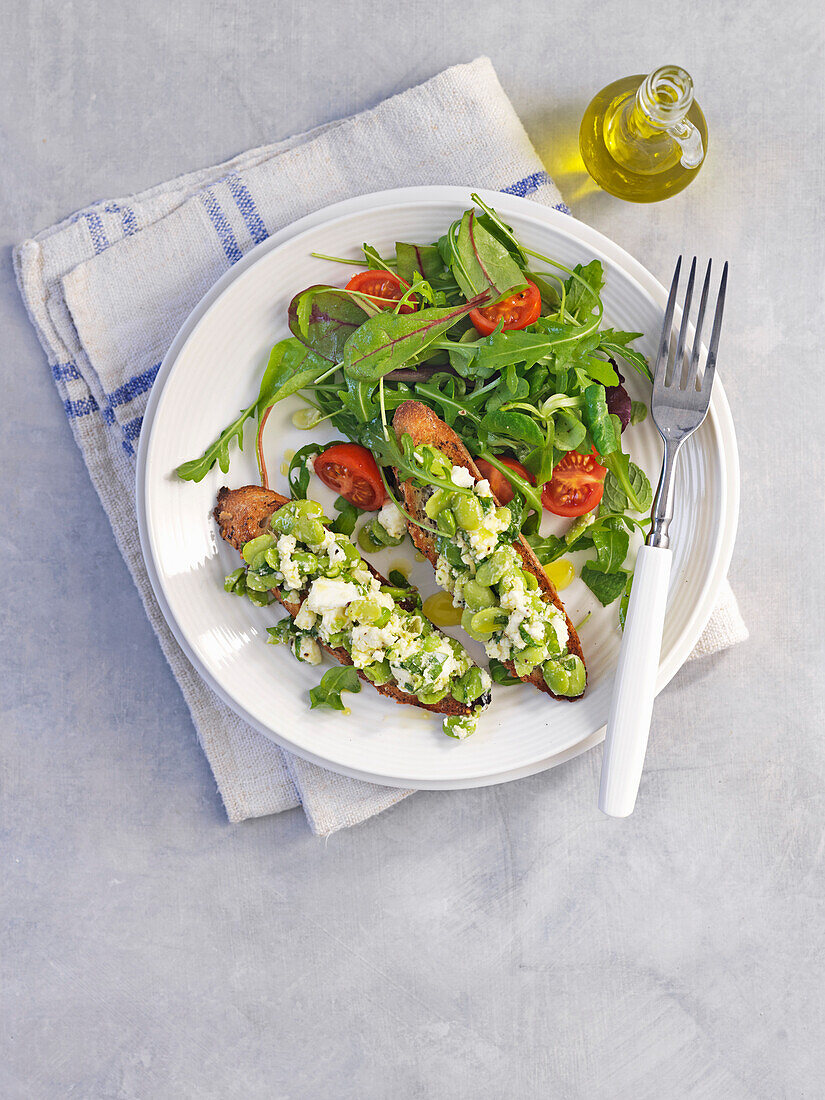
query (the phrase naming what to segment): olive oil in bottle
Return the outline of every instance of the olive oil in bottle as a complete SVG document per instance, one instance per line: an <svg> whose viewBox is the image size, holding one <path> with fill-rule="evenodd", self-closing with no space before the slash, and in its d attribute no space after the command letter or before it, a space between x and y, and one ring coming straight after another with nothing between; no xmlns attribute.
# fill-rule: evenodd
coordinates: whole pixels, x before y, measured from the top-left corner
<svg viewBox="0 0 825 1100"><path fill-rule="evenodd" d="M580 129L580 149L587 171L603 189L618 197L634 202L655 202L677 193L687 186L700 170L707 151L707 127L703 113L694 99L692 79L686 71L676 66L664 66L651 74L626 77L603 88L593 99L585 112Z"/></svg>

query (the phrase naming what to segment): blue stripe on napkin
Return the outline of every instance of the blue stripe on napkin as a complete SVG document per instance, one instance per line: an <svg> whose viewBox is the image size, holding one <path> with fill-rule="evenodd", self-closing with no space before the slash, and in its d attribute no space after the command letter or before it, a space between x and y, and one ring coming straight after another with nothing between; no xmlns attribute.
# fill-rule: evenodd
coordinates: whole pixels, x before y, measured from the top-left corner
<svg viewBox="0 0 825 1100"><path fill-rule="evenodd" d="M251 238L255 244L259 244L268 238L268 232L258 211L251 193L238 175L234 173L226 177L225 182L250 233Z"/></svg>
<svg viewBox="0 0 825 1100"><path fill-rule="evenodd" d="M218 235L227 258L232 265L242 258L242 252L232 229L224 213L210 188L206 188L200 194L200 199Z"/></svg>

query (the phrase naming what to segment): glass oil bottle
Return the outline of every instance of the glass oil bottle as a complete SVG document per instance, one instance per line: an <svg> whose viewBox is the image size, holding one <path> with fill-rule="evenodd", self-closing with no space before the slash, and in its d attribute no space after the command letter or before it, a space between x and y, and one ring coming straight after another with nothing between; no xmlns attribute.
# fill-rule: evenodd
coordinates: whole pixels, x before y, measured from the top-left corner
<svg viewBox="0 0 825 1100"><path fill-rule="evenodd" d="M603 189L620 198L636 202L655 202L677 193L686 187L698 173L706 155L708 138L705 118L694 98L693 82L689 74L678 66L664 66L651 74L626 77L603 88L590 103L582 120L579 140L581 153L588 172Z"/></svg>

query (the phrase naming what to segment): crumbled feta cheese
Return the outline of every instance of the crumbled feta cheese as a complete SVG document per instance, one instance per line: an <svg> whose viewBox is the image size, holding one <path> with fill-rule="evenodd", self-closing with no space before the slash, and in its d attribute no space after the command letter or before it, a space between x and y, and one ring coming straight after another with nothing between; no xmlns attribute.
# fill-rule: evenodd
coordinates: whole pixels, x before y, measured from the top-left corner
<svg viewBox="0 0 825 1100"><path fill-rule="evenodd" d="M344 609L340 607L326 610L321 613L320 620L317 626L317 632L320 638L326 641L334 634L346 629L349 625L346 614Z"/></svg>
<svg viewBox="0 0 825 1100"><path fill-rule="evenodd" d="M293 562L292 555L296 548L297 540L293 535L282 535L278 538L277 547L279 562L279 570L284 578L284 582L292 589L300 589L302 585L302 578L300 570L297 564Z"/></svg>
<svg viewBox="0 0 825 1100"><path fill-rule="evenodd" d="M528 607L528 595L523 581L520 576L515 575L505 591L502 592L500 598L500 605L504 610L511 611L519 611L527 615Z"/></svg>
<svg viewBox="0 0 825 1100"><path fill-rule="evenodd" d="M408 692L412 687L413 683L413 679L411 674L401 666L391 663L390 667L394 678L401 689Z"/></svg>
<svg viewBox="0 0 825 1100"><path fill-rule="evenodd" d="M498 531L490 530L486 525L482 525L477 531L469 532L468 535L470 546L475 556L476 560L482 560L490 556L495 549L498 541Z"/></svg>
<svg viewBox="0 0 825 1100"><path fill-rule="evenodd" d="M523 643L520 636L519 629L526 616L520 611L513 611L510 616L504 631L505 636L513 643L517 643L519 648L523 648Z"/></svg>
<svg viewBox="0 0 825 1100"><path fill-rule="evenodd" d="M397 538L403 536L406 532L406 522L403 515L392 500L386 502L377 515L378 521L391 537Z"/></svg>
<svg viewBox="0 0 825 1100"><path fill-rule="evenodd" d="M451 473L451 480L457 487L464 488L472 488L474 485L474 479L469 470L464 467L458 466L453 466Z"/></svg>
<svg viewBox="0 0 825 1100"><path fill-rule="evenodd" d="M313 581L305 604L311 611L318 612L342 608L357 598L359 594L355 585L348 582L322 577L318 577Z"/></svg>
<svg viewBox="0 0 825 1100"><path fill-rule="evenodd" d="M396 663L400 663L406 660L414 654L420 648L420 640L418 636L411 634L403 629L388 649L388 655L390 660Z"/></svg>
<svg viewBox="0 0 825 1100"><path fill-rule="evenodd" d="M539 620L532 620L525 623L525 630L530 637L535 641L539 642L544 640L545 633L544 628L544 624Z"/></svg>
<svg viewBox="0 0 825 1100"><path fill-rule="evenodd" d="M444 556L439 556L436 563L435 577L437 585L450 593L453 589L453 571L447 560Z"/></svg>
<svg viewBox="0 0 825 1100"><path fill-rule="evenodd" d="M317 641L309 635L304 634L298 639L295 654L299 660L314 666L320 664L321 660L321 653Z"/></svg>
<svg viewBox="0 0 825 1100"><path fill-rule="evenodd" d="M483 497L490 497L492 494L491 486L487 479L482 479L475 484L475 491L478 496Z"/></svg>
<svg viewBox="0 0 825 1100"><path fill-rule="evenodd" d="M549 619L556 634L560 648L563 650L567 647L569 636L569 632L565 616L558 612Z"/></svg>
<svg viewBox="0 0 825 1100"><path fill-rule="evenodd" d="M351 638L351 655L353 662L356 667L362 668L383 660L385 656L386 647L392 645L396 639L397 629L397 623L391 622L383 628L364 625L356 626L352 629Z"/></svg>
<svg viewBox="0 0 825 1100"><path fill-rule="evenodd" d="M309 548L318 553L326 553L332 565L339 564L343 564L346 560L346 554L336 534L325 528L322 541L318 544L311 544ZM339 536L342 538L346 536Z"/></svg>
<svg viewBox="0 0 825 1100"><path fill-rule="evenodd" d="M430 660L425 663L423 668L425 684L429 690L439 690L447 686L453 673L457 671L458 666L451 648L445 640L430 656Z"/></svg>
<svg viewBox="0 0 825 1100"><path fill-rule="evenodd" d="M294 620L296 627L302 630L309 630L314 626L316 619L316 614L304 603Z"/></svg>

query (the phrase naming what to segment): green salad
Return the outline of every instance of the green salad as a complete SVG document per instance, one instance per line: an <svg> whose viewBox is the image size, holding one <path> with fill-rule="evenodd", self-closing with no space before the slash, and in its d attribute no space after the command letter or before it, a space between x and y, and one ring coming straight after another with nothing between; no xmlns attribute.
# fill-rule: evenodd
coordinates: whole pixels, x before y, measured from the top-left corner
<svg viewBox="0 0 825 1100"><path fill-rule="evenodd" d="M328 422L341 438L333 444L310 442L291 458L287 479L295 501L306 499L312 470L339 494L332 529L346 544L364 514L357 542L367 552L402 542L411 516L403 507L390 471L430 484L427 518L442 540L437 579L461 610L461 626L486 646L494 680L512 682L501 661L514 661L519 676L540 665L552 690L574 696L585 682L551 613L514 569L512 540L521 532L547 570L573 551L587 551L579 576L603 606L617 603L622 623L633 575L626 562L634 529L644 533L652 500L651 482L623 448L623 431L646 418L647 406L630 398L621 371L633 370L650 383L649 363L632 345L642 333L617 331L605 324L601 294L605 274L598 260L571 268L524 245L491 207L473 194L474 204L433 243L398 242L390 255L364 243L357 258L318 256L360 269L343 286L313 285L296 293L287 310L290 336L274 345L256 397L200 456L177 468L181 479L200 481L215 463L226 473L234 443L242 447L245 424L254 418L261 483L268 484L261 437L273 406L294 394L304 403L292 422L308 431ZM487 488L461 496L462 485L444 488L445 471L391 429L393 411L410 398L426 404L457 433L481 471ZM276 629L305 661L315 654L297 622ZM545 510L570 521L564 534L542 535L540 525ZM525 612L513 628L510 615Z"/></svg>

